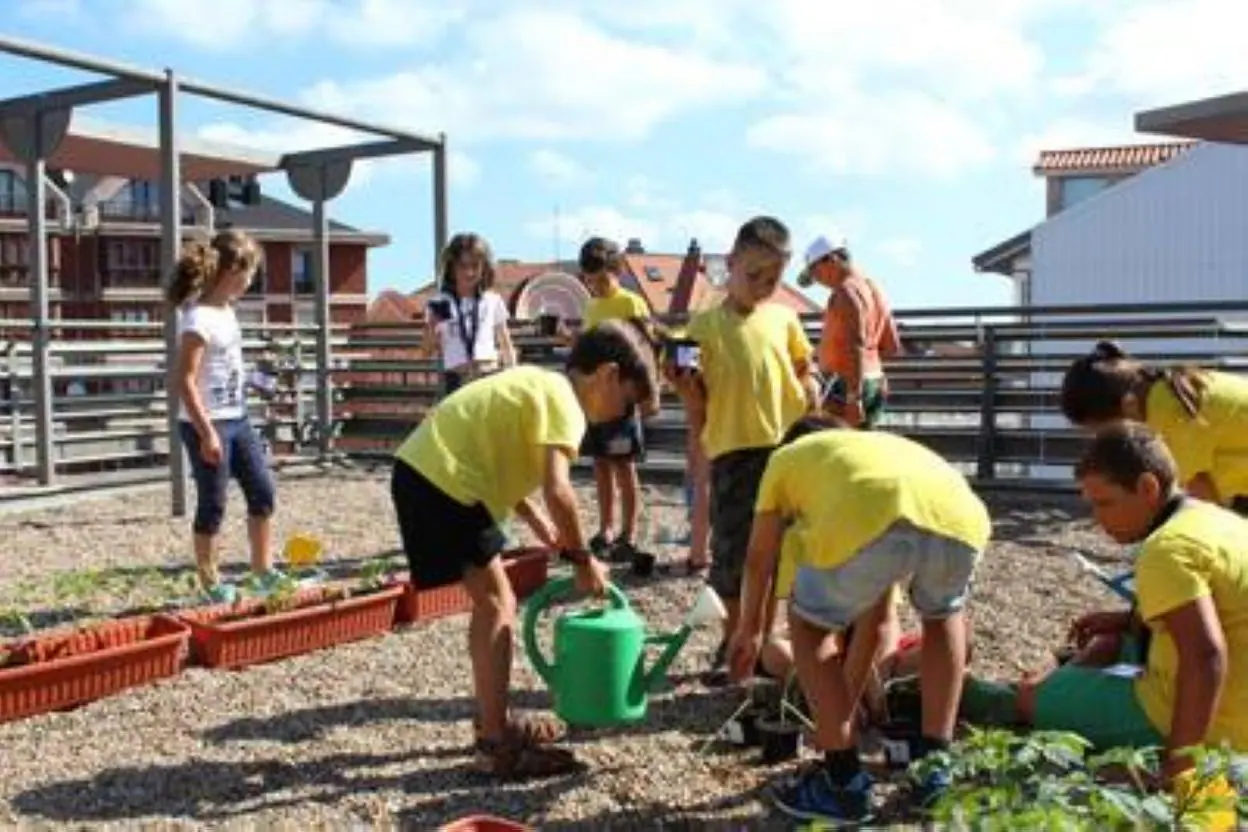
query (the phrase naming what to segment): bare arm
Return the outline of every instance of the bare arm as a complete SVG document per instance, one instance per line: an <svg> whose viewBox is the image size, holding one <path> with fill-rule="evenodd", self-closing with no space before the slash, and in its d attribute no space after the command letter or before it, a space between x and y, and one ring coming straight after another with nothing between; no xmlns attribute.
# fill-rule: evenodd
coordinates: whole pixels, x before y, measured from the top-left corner
<svg viewBox="0 0 1248 832"><path fill-rule="evenodd" d="M1227 649L1220 624L1211 598L1206 594L1159 617L1174 641L1178 658L1175 696L1170 733L1166 743L1163 773L1169 778L1191 767L1193 763L1189 758L1177 755L1180 750L1203 744L1218 706L1225 680L1228 660Z"/></svg>
<svg viewBox="0 0 1248 832"><path fill-rule="evenodd" d="M538 506L533 497L527 497L515 506L516 515L526 523L543 546L554 548L558 546L558 533L544 513Z"/></svg>
<svg viewBox="0 0 1248 832"><path fill-rule="evenodd" d="M814 370L813 361L809 357L795 360L793 364L795 372L805 392L809 409L813 411L820 409L820 391L818 377Z"/></svg>
<svg viewBox="0 0 1248 832"><path fill-rule="evenodd" d="M501 360L503 367L510 367L515 366L517 362L515 350L513 341L511 337L509 328L505 322L497 323L495 332Z"/></svg>
<svg viewBox="0 0 1248 832"><path fill-rule="evenodd" d="M773 578L784 531L784 523L779 513L774 511L755 514L749 539L742 592L740 630L752 633L762 632L766 621L769 597L773 595Z"/></svg>
<svg viewBox="0 0 1248 832"><path fill-rule="evenodd" d="M570 461L566 450L548 445L546 451L546 471L542 489L544 501L558 535L558 545L565 549L585 550L585 538L579 515L577 497L570 480Z"/></svg>
<svg viewBox="0 0 1248 832"><path fill-rule="evenodd" d="M206 345L205 341L198 333L187 332L182 335L175 372L178 394L197 433L201 438L211 435L213 427L205 406L200 396L197 381Z"/></svg>
<svg viewBox="0 0 1248 832"><path fill-rule="evenodd" d="M426 310L424 320L422 326L422 338L420 348L420 354L422 358L427 359L432 358L440 352L440 347L436 330L436 323L431 313Z"/></svg>

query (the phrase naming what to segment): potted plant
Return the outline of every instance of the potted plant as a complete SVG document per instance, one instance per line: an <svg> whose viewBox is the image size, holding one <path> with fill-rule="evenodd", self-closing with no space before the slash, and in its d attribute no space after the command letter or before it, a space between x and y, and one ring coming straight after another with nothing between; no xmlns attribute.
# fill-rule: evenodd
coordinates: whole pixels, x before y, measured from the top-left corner
<svg viewBox="0 0 1248 832"><path fill-rule="evenodd" d="M795 671L790 670L786 677L778 706L775 712L768 712L756 719L755 726L762 752L761 757L763 764L771 765L792 759L798 755L801 743L801 734L804 727L814 727L811 723L789 699L795 677Z"/></svg>
<svg viewBox="0 0 1248 832"><path fill-rule="evenodd" d="M304 541L287 547L287 563L295 567L261 595L256 595L258 586L250 581L243 584L247 592L234 603L183 612L180 616L191 629L191 650L193 661L205 667L239 668L378 635L392 628L403 586L382 581L383 567L366 568L354 581L323 583L324 572L318 569L322 548Z"/></svg>
<svg viewBox="0 0 1248 832"><path fill-rule="evenodd" d="M396 573L395 578L404 590L396 611L395 623L403 625L465 612L471 608L471 600L461 583L432 588L422 588L412 583L405 573ZM546 582L552 550L538 547L519 547L502 553L505 569L518 601L531 595Z"/></svg>

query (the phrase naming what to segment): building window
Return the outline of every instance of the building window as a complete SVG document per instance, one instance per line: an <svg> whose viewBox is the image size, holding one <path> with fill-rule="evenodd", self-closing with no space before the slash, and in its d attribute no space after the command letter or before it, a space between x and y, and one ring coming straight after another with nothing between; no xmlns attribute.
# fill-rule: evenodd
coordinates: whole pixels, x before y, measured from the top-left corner
<svg viewBox="0 0 1248 832"><path fill-rule="evenodd" d="M1105 189L1110 184L1107 179L1100 177L1069 177L1060 180L1059 210L1063 210L1096 194Z"/></svg>
<svg viewBox="0 0 1248 832"><path fill-rule="evenodd" d="M29 249L25 238L17 235L6 235L0 239L0 286L27 286L27 280L29 260Z"/></svg>
<svg viewBox="0 0 1248 832"><path fill-rule="evenodd" d="M26 208L26 198L24 182L14 170L0 170L0 213L9 214L25 213Z"/></svg>
<svg viewBox="0 0 1248 832"><path fill-rule="evenodd" d="M160 241L145 239L108 239L103 249L103 270L105 274L104 286L114 288L154 288L160 285Z"/></svg>
<svg viewBox="0 0 1248 832"><path fill-rule="evenodd" d="M314 264L312 251L308 249L295 249L292 254L292 289L295 294L311 294L315 293Z"/></svg>
<svg viewBox="0 0 1248 832"><path fill-rule="evenodd" d="M109 199L103 202L101 209L102 215L142 221L156 220L160 214L158 187L156 183L144 180L131 180Z"/></svg>

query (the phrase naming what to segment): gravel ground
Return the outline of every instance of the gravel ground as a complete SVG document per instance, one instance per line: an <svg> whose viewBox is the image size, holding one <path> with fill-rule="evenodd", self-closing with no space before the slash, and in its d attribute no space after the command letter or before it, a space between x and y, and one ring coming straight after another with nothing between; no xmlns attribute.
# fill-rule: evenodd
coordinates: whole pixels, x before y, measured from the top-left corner
<svg viewBox="0 0 1248 832"><path fill-rule="evenodd" d="M757 766L748 753L698 750L701 742L730 714L739 696L703 687L698 678L716 645L715 633L699 632L672 667L673 689L653 698L650 719L632 730L572 738L590 771L575 777L499 787L474 778L467 749L472 731L463 616L235 674L190 670L175 679L77 709L0 727L0 824L89 828L341 828L352 825L425 829L479 811L525 820L543 829L787 828L758 797L758 790L776 770ZM7 557L0 560L0 608L9 607L43 626L73 616L99 615L186 589L190 584L188 523L168 518L167 494L160 490L94 500L75 500L58 509L0 515ZM982 567L972 610L976 641L975 672L1005 678L1044 661L1072 614L1109 603L1109 595L1078 576L1061 551L1076 545L1113 560L1112 547L1082 520L1071 503L993 500L997 539ZM278 534L309 530L321 536L342 569L398 545L385 479L375 475L347 474L281 477ZM640 583L621 575L642 615L658 630L678 622L699 588L693 579L661 575ZM647 515L652 532L682 529L683 507L676 489L650 488ZM540 682L520 659L515 675L520 706L541 708L548 703ZM227 552L240 569L245 559L241 499L230 505ZM674 545L651 547L669 561L680 553Z"/></svg>

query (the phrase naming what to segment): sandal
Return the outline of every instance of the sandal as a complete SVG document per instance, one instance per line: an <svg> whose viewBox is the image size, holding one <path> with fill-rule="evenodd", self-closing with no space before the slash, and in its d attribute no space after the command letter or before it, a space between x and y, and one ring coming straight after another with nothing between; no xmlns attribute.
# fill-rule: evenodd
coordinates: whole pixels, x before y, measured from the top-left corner
<svg viewBox="0 0 1248 832"><path fill-rule="evenodd" d="M620 537L610 544L609 551L609 558L612 563L633 563L638 554L638 550L629 538Z"/></svg>
<svg viewBox="0 0 1248 832"><path fill-rule="evenodd" d="M479 739L474 746L474 766L481 773L503 779L535 779L561 776L582 771L584 767L569 750L550 746L541 747L512 741L495 742Z"/></svg>
<svg viewBox="0 0 1248 832"><path fill-rule="evenodd" d="M506 730L506 740L525 745L542 746L552 744L562 739L566 733L566 727L563 722L553 716L537 714L513 714L508 715ZM479 716L473 718L473 725L477 740L482 742Z"/></svg>

